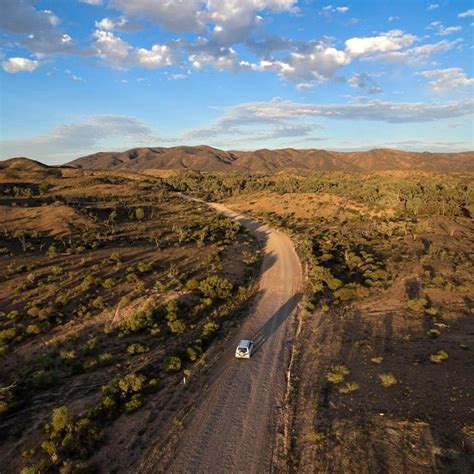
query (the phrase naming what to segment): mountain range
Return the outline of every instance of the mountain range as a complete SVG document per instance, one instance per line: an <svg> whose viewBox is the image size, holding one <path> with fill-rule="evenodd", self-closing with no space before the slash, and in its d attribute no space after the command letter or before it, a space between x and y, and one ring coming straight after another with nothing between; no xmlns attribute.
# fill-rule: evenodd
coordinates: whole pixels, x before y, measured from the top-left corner
<svg viewBox="0 0 474 474"><path fill-rule="evenodd" d="M358 152L343 152L312 149L295 149L289 148L272 150L264 149L253 151L225 151L207 146L178 146L169 148L135 148L122 152L102 152L81 157L67 164L86 169L101 169L106 170L119 169L142 170L148 169L189 170L204 172L249 172L270 173L288 171L302 172L317 171L338 171L361 172L400 170L416 170L442 172L459 172L474 171L474 151L451 153L410 152L391 149L376 149Z"/></svg>

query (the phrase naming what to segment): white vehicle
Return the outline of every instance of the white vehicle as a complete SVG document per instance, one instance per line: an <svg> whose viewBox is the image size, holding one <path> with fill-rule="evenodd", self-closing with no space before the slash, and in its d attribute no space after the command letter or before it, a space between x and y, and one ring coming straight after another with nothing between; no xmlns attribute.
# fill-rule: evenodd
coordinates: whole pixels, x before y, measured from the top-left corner
<svg viewBox="0 0 474 474"><path fill-rule="evenodd" d="M249 340L241 340L238 345L235 352L235 357L238 358L242 358L249 359L251 355L254 345L253 341Z"/></svg>

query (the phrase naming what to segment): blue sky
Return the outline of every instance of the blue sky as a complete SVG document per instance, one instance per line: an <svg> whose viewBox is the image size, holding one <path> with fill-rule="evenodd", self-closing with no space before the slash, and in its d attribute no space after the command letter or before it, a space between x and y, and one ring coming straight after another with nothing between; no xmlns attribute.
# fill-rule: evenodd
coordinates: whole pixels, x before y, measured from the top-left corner
<svg viewBox="0 0 474 474"><path fill-rule="evenodd" d="M474 5L473 1L376 0L340 1L291 0L0 0L0 94L0 158L27 156L55 165L95 151L121 150L137 146L172 146L180 144L206 144L225 149L292 148L315 148L353 150L387 147L411 150L454 151L473 149L473 59Z"/></svg>

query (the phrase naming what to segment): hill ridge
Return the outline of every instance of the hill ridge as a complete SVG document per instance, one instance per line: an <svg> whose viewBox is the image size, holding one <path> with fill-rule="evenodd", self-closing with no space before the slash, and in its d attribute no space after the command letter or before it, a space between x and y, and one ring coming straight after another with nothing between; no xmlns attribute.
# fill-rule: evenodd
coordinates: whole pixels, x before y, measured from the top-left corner
<svg viewBox="0 0 474 474"><path fill-rule="evenodd" d="M474 151L450 153L415 152L384 148L378 148L367 151L344 152L319 149L307 149L285 148L272 150L264 148L253 151L223 150L204 145L194 146L156 147L133 148L122 152L102 152L81 157L68 164L87 169L102 169L106 170L117 169L143 170L147 169L192 170L202 172L250 172L271 173L285 171L307 172L314 171L336 171L359 172L409 170L444 172L454 171L461 172L474 171Z"/></svg>

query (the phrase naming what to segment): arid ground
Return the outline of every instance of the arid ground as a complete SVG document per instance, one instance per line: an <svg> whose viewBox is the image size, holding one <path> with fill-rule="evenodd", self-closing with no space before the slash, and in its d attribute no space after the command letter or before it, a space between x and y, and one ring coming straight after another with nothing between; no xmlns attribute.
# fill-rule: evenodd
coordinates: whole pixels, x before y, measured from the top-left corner
<svg viewBox="0 0 474 474"><path fill-rule="evenodd" d="M159 171L99 170L48 167L23 158L0 165L0 327L0 472L6 472L298 472L470 472L474 469L473 356L473 183L471 174L444 174L404 171L363 174L339 173L257 175ZM232 354L241 338L254 338L257 347L251 360L237 361Z"/></svg>

